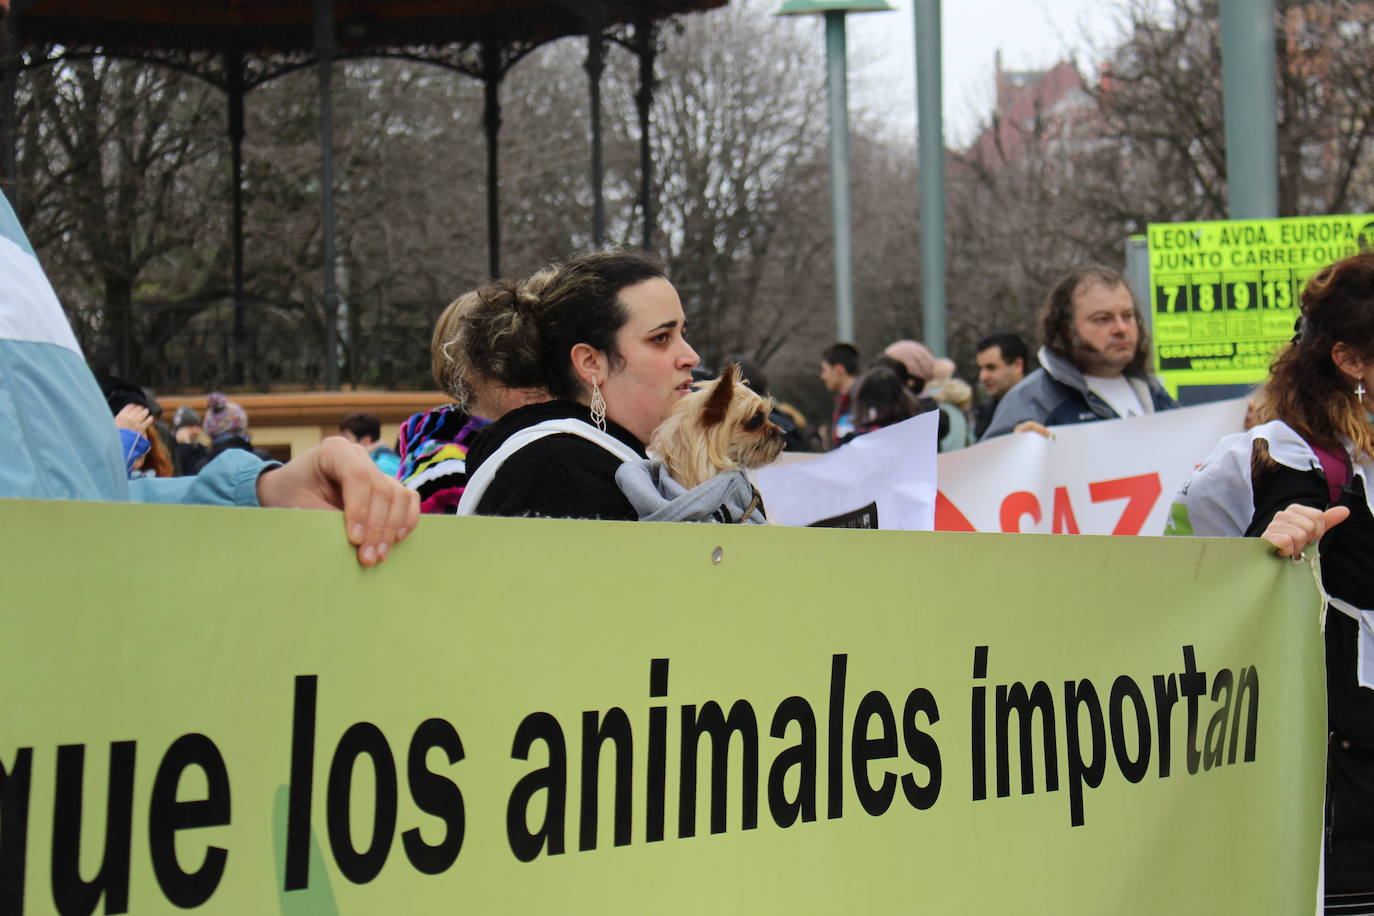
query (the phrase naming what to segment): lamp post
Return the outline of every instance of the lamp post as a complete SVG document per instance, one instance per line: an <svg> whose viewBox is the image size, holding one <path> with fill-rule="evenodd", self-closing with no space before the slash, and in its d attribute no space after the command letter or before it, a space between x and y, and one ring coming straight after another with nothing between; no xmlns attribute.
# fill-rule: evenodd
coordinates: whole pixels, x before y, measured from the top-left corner
<svg viewBox="0 0 1374 916"><path fill-rule="evenodd" d="M921 241L923 338L936 356L947 356L945 267L946 269L944 151L942 117L942 71L941 0L915 0L916 85L918 116L918 157Z"/></svg>
<svg viewBox="0 0 1374 916"><path fill-rule="evenodd" d="M892 7L884 0L786 0L777 15L824 14L826 26L827 74L830 127L830 161L837 339L850 342L854 339L852 230L852 216L850 196L847 85L846 13L855 12L892 11Z"/></svg>
<svg viewBox="0 0 1374 916"><path fill-rule="evenodd" d="M1229 219L1253 219L1274 218L1279 216L1275 42L1275 0L1221 0L1220 9L1222 52L1223 98Z"/></svg>

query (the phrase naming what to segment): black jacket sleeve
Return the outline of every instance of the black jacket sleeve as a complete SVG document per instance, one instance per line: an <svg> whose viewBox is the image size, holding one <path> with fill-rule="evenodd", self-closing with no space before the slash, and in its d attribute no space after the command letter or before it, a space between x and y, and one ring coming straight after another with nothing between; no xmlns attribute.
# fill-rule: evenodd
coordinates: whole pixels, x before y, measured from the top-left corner
<svg viewBox="0 0 1374 916"><path fill-rule="evenodd" d="M1328 489L1324 478L1316 470L1300 471L1270 462L1269 467L1257 468L1252 472L1255 513L1245 534L1249 537L1259 537L1276 514L1294 503L1325 510L1330 505Z"/></svg>

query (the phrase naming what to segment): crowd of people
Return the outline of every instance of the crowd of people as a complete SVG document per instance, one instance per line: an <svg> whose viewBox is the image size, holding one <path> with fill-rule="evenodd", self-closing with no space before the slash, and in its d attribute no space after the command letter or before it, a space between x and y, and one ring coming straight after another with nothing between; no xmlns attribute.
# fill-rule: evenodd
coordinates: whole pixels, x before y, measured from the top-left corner
<svg viewBox="0 0 1374 916"><path fill-rule="evenodd" d="M453 400L404 421L394 450L384 441L378 417L353 413L340 422L339 435L361 447L378 470L416 492L425 513L495 514L633 520L643 517L615 478L622 464L652 462L647 448L654 431L701 379L711 377L686 339L686 316L658 261L635 252L601 252L551 266L525 279L496 281L459 297L440 314L430 345L434 380ZM794 407L774 403L770 418L792 450L834 449L865 434L929 411L938 412L938 447L947 453L999 435L1030 432L1049 435L1051 426L1152 413L1177 407L1150 372L1148 335L1123 276L1107 267L1079 267L1068 272L1046 297L1037 370L1029 371L1030 353L1020 335L997 332L979 342L976 355L985 401L974 411L972 387L955 375L955 365L916 340L896 340L865 366L852 343L835 343L821 355L820 380L833 397L832 414L814 430ZM133 477L196 473L226 449L252 450L244 409L217 392L208 397L204 422L189 408L180 409L170 430L157 423L157 403L126 381L104 380L108 403L120 426L137 419L139 428L124 431L128 469ZM767 379L752 361L735 355L744 380L766 395Z"/></svg>
<svg viewBox="0 0 1374 916"><path fill-rule="evenodd" d="M945 452L1009 433L1036 432L1047 436L1052 426L1149 414L1178 407L1149 369L1151 353L1142 318L1122 275L1104 266L1081 266L1068 271L1049 293L1042 313L1039 368L1029 372L1030 353L1022 337L1011 331L994 332L977 342L976 359L985 399L975 410L970 385L955 376L952 361L935 358L925 345L908 339L892 343L861 372L859 351L849 343L837 343L822 353L820 379L835 399L826 440L835 447L858 435L929 410L941 410L939 450Z"/></svg>
<svg viewBox="0 0 1374 916"><path fill-rule="evenodd" d="M393 448L384 439L378 417L356 412L339 422L339 435L361 447L378 470L419 494L421 512L634 519L640 517L615 483L615 472L625 461L646 462L652 433L699 381L713 377L686 341L683 306L657 261L637 252L594 253L546 268L525 279L496 281L455 299L437 319L430 346L434 380L453 400L405 420ZM972 386L957 376L955 364L914 339L895 340L865 365L856 346L839 341L821 353L819 379L833 399L831 415L814 426L796 408L775 402L767 420L782 430L789 451L826 450L925 412L938 411L938 449L948 453L1000 435L1031 432L1049 436L1051 426L1152 413L1178 406L1149 370L1150 348L1142 318L1122 275L1107 267L1085 266L1068 271L1046 297L1037 367L1032 370L1030 349L1017 333L992 332L976 345L978 380L985 397L975 409ZM161 422L157 401L127 381L110 378L100 382L120 433L127 472L134 478L194 475L229 449L254 452L243 408L216 391L208 396L203 420L192 407L179 408L170 428ZM726 358L755 391L767 396L768 379L753 361L738 353Z"/></svg>

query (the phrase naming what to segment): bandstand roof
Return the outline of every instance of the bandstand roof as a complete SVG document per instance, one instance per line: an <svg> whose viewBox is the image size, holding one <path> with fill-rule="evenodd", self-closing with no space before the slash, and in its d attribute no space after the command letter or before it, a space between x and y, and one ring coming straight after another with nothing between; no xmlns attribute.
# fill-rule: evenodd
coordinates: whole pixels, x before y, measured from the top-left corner
<svg viewBox="0 0 1374 916"><path fill-rule="evenodd" d="M133 48L196 51L236 50L264 54L310 51L314 46L315 0L13 0L18 42L24 45L48 43L101 48L109 52ZM599 11L607 25L724 6L727 0L332 0L338 53L353 56L405 46L429 47L490 39L535 43L587 31L587 13Z"/></svg>

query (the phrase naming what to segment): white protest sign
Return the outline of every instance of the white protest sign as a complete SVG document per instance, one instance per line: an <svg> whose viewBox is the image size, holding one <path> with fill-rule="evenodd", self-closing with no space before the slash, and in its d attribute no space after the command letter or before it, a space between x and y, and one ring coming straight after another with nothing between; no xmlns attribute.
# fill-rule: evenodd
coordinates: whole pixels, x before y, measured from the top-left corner
<svg viewBox="0 0 1374 916"><path fill-rule="evenodd" d="M1011 434L939 456L939 494L935 523L936 530L1162 535L1171 499L1195 466L1202 462L1222 436L1243 430L1245 401L1237 399L1119 420L1110 420L1055 427L1052 440L1034 433Z"/></svg>
<svg viewBox="0 0 1374 916"><path fill-rule="evenodd" d="M1033 433L1012 434L938 456L938 490L934 502L934 530L1106 534L1162 534L1171 499L1196 465L1203 461L1221 437L1243 429L1245 401L1237 399L1158 413L1150 416L1055 427L1052 440ZM854 513L871 504L878 506L878 527L931 530L926 500L934 485L937 462L933 454L936 416L933 412L859 438L824 456L789 455L755 474L771 520L784 525L805 525Z"/></svg>
<svg viewBox="0 0 1374 916"><path fill-rule="evenodd" d="M838 527L878 527L884 529L933 530L936 496L936 449L939 413L933 411L858 437L830 453L801 460L785 460L754 472L770 521L781 525L804 526L823 521Z"/></svg>

